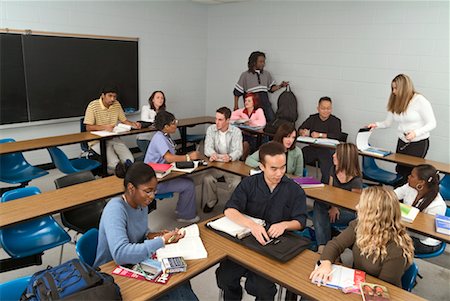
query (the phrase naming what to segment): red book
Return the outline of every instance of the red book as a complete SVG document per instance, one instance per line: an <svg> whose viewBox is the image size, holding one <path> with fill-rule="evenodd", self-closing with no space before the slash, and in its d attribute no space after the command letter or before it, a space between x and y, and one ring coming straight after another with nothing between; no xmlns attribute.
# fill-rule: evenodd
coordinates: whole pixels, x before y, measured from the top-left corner
<svg viewBox="0 0 450 301"><path fill-rule="evenodd" d="M151 163L146 163L153 168L157 176L157 178L162 178L168 174L170 173L173 168L173 166L172 164L162 163L155 163L149 162Z"/></svg>
<svg viewBox="0 0 450 301"><path fill-rule="evenodd" d="M150 280L139 274L129 269L125 268L121 266L117 266L112 272L112 274L118 275L131 278L136 278L134 279L152 282L165 285L169 280L171 275L169 274L161 274L159 275L155 278Z"/></svg>

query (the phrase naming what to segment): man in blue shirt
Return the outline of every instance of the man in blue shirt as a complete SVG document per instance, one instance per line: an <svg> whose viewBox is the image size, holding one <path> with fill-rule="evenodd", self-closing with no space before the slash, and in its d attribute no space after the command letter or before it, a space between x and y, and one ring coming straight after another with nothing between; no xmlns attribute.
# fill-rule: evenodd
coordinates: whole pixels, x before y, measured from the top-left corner
<svg viewBox="0 0 450 301"><path fill-rule="evenodd" d="M231 220L250 229L253 236L263 245L271 238L279 237L286 231L298 230L304 227L306 223L306 197L302 188L290 179L285 176L286 168L286 159L284 146L276 142L270 142L261 146L259 153L259 160L262 173L243 179L234 192L225 207L224 214ZM277 291L274 283L229 260L224 260L216 271L216 277L218 285L224 292L224 300L242 300L242 288L240 284L240 278L246 274L247 278L245 288L249 294L256 296L256 300L273 300ZM265 220L269 230L245 217L244 214Z"/></svg>

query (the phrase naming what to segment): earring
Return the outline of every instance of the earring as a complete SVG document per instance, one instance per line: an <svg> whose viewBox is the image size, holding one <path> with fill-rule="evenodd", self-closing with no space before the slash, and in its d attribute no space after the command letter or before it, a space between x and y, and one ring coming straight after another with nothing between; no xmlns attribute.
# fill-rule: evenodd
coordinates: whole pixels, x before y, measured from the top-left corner
<svg viewBox="0 0 450 301"><path fill-rule="evenodd" d="M417 190L420 191L424 188L424 186L420 184L417 184L416 187Z"/></svg>

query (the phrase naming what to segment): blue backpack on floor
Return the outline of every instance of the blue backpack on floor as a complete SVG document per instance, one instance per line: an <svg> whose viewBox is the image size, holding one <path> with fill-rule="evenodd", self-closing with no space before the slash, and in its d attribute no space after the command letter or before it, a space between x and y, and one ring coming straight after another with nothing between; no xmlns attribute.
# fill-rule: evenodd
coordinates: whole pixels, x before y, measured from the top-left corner
<svg viewBox="0 0 450 301"><path fill-rule="evenodd" d="M44 270L36 273L32 276L28 285L20 300L25 301L52 300L122 300L119 287L114 282L113 277L107 274L99 272L87 265L77 259L73 259L55 267L48 267Z"/></svg>

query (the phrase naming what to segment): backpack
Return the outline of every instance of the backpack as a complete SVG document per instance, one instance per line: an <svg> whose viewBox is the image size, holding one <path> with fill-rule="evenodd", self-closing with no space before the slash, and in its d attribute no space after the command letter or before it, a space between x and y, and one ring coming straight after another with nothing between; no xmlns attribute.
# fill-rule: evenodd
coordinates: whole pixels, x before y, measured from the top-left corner
<svg viewBox="0 0 450 301"><path fill-rule="evenodd" d="M266 133L273 134L277 131L278 127L285 123L289 123L294 124L295 128L295 123L298 118L297 101L296 97L292 91L290 90L290 86L287 86L285 91L281 93L278 99L278 106L277 111L275 115L275 120L267 124L264 130Z"/></svg>
<svg viewBox="0 0 450 301"><path fill-rule="evenodd" d="M77 259L73 259L55 267L48 267L44 270L33 274L26 289L22 295L19 301L57 300L122 300L120 289L114 281L113 277L107 274L99 272Z"/></svg>

